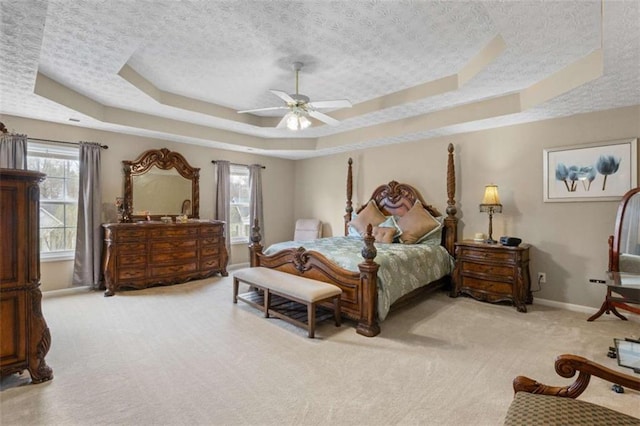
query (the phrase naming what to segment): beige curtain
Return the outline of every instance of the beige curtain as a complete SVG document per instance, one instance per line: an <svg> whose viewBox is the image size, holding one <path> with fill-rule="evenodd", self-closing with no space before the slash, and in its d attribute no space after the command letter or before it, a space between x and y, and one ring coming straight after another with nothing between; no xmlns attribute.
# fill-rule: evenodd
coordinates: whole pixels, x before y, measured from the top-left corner
<svg viewBox="0 0 640 426"><path fill-rule="evenodd" d="M21 169L27 170L27 135L3 133L0 136L0 168Z"/></svg>
<svg viewBox="0 0 640 426"><path fill-rule="evenodd" d="M225 222L225 243L227 250L229 259L229 263L231 263L231 250L230 243L231 239L229 230L230 218L230 164L228 161L216 160L217 174L216 210L216 219L220 220Z"/></svg>
<svg viewBox="0 0 640 426"><path fill-rule="evenodd" d="M264 242L265 238L265 229L263 213L262 181L261 175L262 167L263 166L255 164L250 166L249 167L249 176L250 198L250 227L253 228L256 219L258 219L258 223L260 227L260 233Z"/></svg>
<svg viewBox="0 0 640 426"><path fill-rule="evenodd" d="M81 142L79 152L80 165L79 178L78 217L74 267L72 285L77 286L88 286L97 290L100 286L101 246L102 241L101 226L101 206L102 202L101 189L101 145L96 143Z"/></svg>

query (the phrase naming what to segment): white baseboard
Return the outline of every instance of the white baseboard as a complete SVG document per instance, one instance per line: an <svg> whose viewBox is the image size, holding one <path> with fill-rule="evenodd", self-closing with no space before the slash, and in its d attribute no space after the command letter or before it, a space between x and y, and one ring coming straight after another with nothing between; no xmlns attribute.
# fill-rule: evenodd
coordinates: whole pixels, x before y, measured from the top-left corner
<svg viewBox="0 0 640 426"><path fill-rule="evenodd" d="M558 302L558 301L536 298L534 298L534 304L538 304L567 310L571 311L584 313L591 314L597 312L597 308L563 302Z"/></svg>
<svg viewBox="0 0 640 426"><path fill-rule="evenodd" d="M568 310L571 311L583 313L590 315L594 314L600 309L586 306L550 300L537 298L534 298L534 304L535 304ZM626 311L620 311L624 316L631 320L640 322L640 316L630 312Z"/></svg>
<svg viewBox="0 0 640 426"><path fill-rule="evenodd" d="M86 293L91 291L89 286L81 286L77 287L73 287L54 290L44 291L42 294L44 298L50 298L64 296L81 293Z"/></svg>
<svg viewBox="0 0 640 426"><path fill-rule="evenodd" d="M244 263L240 263L229 265L226 270L230 271L245 268L250 266L249 262L242 262Z"/></svg>

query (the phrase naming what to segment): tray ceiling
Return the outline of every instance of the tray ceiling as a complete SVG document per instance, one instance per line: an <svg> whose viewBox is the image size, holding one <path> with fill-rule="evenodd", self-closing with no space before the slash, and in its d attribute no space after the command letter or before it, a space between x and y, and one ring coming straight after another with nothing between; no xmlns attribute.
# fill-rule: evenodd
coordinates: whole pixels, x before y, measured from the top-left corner
<svg viewBox="0 0 640 426"><path fill-rule="evenodd" d="M568 115L640 104L640 2L634 1L467 1L328 1L82 0L1 0L2 34L0 41L0 113L105 130L294 159L417 140ZM300 92L315 100L349 98L354 108L326 112L342 122L334 127L315 122L311 128L297 132L274 128L280 118L277 114L236 114L240 110L283 105L268 89L295 93L294 61L305 62L299 80Z"/></svg>

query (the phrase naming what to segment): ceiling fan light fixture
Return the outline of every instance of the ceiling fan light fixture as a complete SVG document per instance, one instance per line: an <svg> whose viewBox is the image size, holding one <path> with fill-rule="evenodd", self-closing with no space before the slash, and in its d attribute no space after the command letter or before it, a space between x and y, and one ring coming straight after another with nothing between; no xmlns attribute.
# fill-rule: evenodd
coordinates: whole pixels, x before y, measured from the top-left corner
<svg viewBox="0 0 640 426"><path fill-rule="evenodd" d="M311 121L303 114L298 111L292 111L287 114L286 123L286 127L290 130L295 131L302 130L307 128L311 125Z"/></svg>

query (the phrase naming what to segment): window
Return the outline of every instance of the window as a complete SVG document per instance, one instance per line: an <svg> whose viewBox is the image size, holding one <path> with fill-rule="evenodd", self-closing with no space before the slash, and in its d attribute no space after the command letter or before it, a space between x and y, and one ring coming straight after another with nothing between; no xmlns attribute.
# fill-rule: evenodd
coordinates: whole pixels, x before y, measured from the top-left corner
<svg viewBox="0 0 640 426"><path fill-rule="evenodd" d="M29 141L27 158L28 164L28 169L45 173L48 177L40 184L40 251L42 259L68 259L74 256L76 238L79 184L79 149L36 143Z"/></svg>
<svg viewBox="0 0 640 426"><path fill-rule="evenodd" d="M250 234L250 198L249 175L249 168L245 166L230 165L230 221L229 228L231 243L248 243Z"/></svg>

